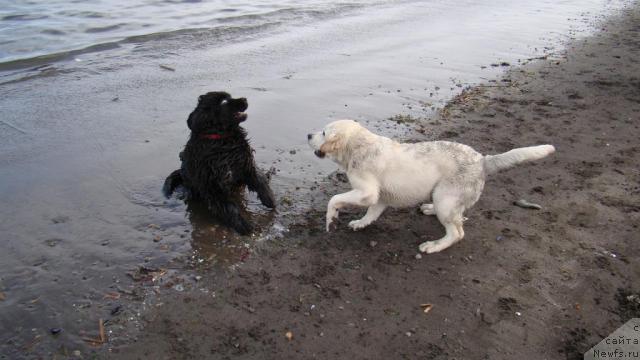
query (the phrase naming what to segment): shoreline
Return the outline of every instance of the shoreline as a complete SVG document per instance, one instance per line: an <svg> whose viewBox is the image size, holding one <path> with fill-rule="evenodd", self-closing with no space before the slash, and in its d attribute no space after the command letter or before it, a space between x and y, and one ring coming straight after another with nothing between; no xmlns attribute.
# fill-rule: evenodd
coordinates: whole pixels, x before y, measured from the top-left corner
<svg viewBox="0 0 640 360"><path fill-rule="evenodd" d="M466 238L446 251L416 259L417 244L426 239L436 239L443 233L437 221L416 213L415 209L387 211L377 222L360 232L350 232L345 223L362 212L354 210L342 214L337 231L327 235L322 231L323 207L330 196L346 186L338 180L320 187L314 200L315 209L306 214L285 238L265 243L235 271L220 277L205 277L199 285L216 290L216 297L196 291L163 294L162 305L145 316L144 332L129 346L112 349L117 358L177 357L188 358L378 358L513 358L576 359L632 316L640 316L624 295L639 293L640 270L634 264L640 252L636 231L640 218L637 163L640 157L636 141L640 134L640 64L637 60L640 11L637 6L606 22L602 32L571 46L563 56L512 69L499 81L471 88L448 103L435 118L421 123L423 129L435 128L433 137L464 143L487 155L517 147L549 142L557 147L557 153L549 159L518 167L489 178L480 201L467 213ZM543 205L540 211L517 208L511 202L522 197ZM429 314L423 314L420 303L434 304Z"/></svg>

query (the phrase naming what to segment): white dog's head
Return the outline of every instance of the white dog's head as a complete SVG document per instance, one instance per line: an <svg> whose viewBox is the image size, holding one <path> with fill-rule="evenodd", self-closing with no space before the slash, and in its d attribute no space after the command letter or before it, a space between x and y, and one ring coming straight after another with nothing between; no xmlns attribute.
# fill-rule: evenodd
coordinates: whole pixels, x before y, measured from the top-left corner
<svg viewBox="0 0 640 360"><path fill-rule="evenodd" d="M344 162L345 158L348 154L349 145L353 143L354 138L362 137L359 135L365 135L370 134L366 129L354 120L340 120L329 123L321 132L312 133L307 135L309 146L313 149L316 156L323 158L326 156L339 163Z"/></svg>
<svg viewBox="0 0 640 360"><path fill-rule="evenodd" d="M330 123L324 127L323 131L309 134L307 134L309 146L313 149L315 154L320 158L324 158L327 154L330 157L335 157L342 147L343 148L348 140L348 137L353 133L359 130L361 127L358 123L352 120L339 120Z"/></svg>

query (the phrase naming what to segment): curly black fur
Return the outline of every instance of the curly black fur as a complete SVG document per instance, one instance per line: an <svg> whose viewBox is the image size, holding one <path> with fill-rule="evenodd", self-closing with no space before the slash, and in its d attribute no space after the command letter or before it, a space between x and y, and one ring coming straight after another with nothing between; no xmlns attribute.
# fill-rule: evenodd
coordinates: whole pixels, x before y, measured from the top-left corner
<svg viewBox="0 0 640 360"><path fill-rule="evenodd" d="M187 123L191 131L191 135L180 157L182 161L181 168L172 172L165 180L163 190L165 197L170 197L176 188L182 185L185 189L188 201L203 201L212 215L241 234L249 234L252 230L252 225L242 216L236 194L246 186L252 191L256 192L263 205L270 208L275 208L274 198L265 175L257 169L253 156L253 150L248 142L246 132L239 124L246 119L247 100L243 98L233 99L227 92L210 92L199 97L198 104L189 116Z"/></svg>

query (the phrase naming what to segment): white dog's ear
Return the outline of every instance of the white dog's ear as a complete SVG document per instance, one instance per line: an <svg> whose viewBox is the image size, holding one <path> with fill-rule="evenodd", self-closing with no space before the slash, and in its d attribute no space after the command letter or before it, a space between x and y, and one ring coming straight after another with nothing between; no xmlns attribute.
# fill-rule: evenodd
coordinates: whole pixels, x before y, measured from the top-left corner
<svg viewBox="0 0 640 360"><path fill-rule="evenodd" d="M344 146L344 137L340 134L332 134L326 138L325 137L325 141L320 147L320 151L327 154L335 152Z"/></svg>

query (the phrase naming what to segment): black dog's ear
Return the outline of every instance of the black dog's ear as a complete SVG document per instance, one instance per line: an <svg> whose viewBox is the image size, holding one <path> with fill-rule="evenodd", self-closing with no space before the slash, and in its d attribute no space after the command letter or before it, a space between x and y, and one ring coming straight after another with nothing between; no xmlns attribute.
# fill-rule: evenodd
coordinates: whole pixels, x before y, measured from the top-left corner
<svg viewBox="0 0 640 360"><path fill-rule="evenodd" d="M195 132L198 127L198 118L200 117L199 110L202 104L205 99L205 95L200 95L198 98L198 103L196 107L190 114L187 121L187 124L190 130Z"/></svg>
<svg viewBox="0 0 640 360"><path fill-rule="evenodd" d="M189 128L192 132L196 132L198 126L199 111L195 110L194 111L190 113L189 118L188 116L187 124Z"/></svg>
<svg viewBox="0 0 640 360"><path fill-rule="evenodd" d="M206 130L212 126L215 122L215 115L212 114L211 111L197 107L190 114L187 120L187 124L190 130L194 133L199 133Z"/></svg>
<svg viewBox="0 0 640 360"><path fill-rule="evenodd" d="M193 111L189 116L187 120L187 124L189 129L192 131L193 131L192 124Z"/></svg>

